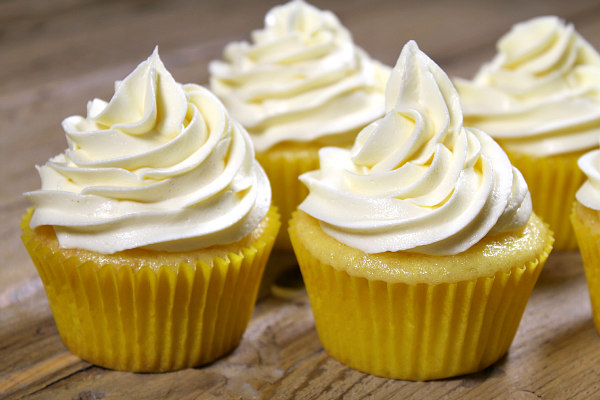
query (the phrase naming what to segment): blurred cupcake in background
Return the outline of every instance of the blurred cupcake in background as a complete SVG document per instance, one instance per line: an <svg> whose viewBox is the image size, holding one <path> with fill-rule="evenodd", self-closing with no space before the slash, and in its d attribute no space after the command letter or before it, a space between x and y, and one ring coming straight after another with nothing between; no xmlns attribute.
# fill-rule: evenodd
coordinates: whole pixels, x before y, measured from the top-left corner
<svg viewBox="0 0 600 400"><path fill-rule="evenodd" d="M268 179L254 157L253 146L247 133L228 113L219 100L206 89L198 85L177 83L166 69L156 51L122 81L116 83L115 93L109 103L96 98L88 103L87 116L71 116L63 121L69 149L38 168L42 188L24 194L33 205L22 220L22 239L41 277L62 340L73 353L96 365L119 370L157 372L201 365L230 352L239 342L251 315L263 271L279 228L278 213L272 205Z"/></svg>
<svg viewBox="0 0 600 400"><path fill-rule="evenodd" d="M484 64L472 80L454 79L461 99L465 125L479 128L492 136L504 149L513 163L522 173L528 183L532 198L534 211L550 224L556 238L555 250L576 250L577 243L569 221L569 216L575 193L585 178L577 166L577 158L597 145L600 134L600 55L573 27L556 16L543 16L517 24L497 42L497 55L488 63Z"/></svg>
<svg viewBox="0 0 600 400"><path fill-rule="evenodd" d="M414 380L438 379L479 371L493 363L506 353L517 330L528 299L552 246L552 233L532 209L526 182L496 142L480 130L464 127L458 94L447 75L411 41L405 45L387 83L385 116L364 128L358 135L352 149L327 147L320 150L320 169L300 176L310 191L290 222L290 235L306 286L319 337L326 351L334 358L361 371L390 378Z"/></svg>
<svg viewBox="0 0 600 400"><path fill-rule="evenodd" d="M581 188L577 191L571 215L571 219L583 261L589 292L596 329L600 332L600 149L595 149L582 156L579 160L578 165L587 178Z"/></svg>
<svg viewBox="0 0 600 400"><path fill-rule="evenodd" d="M356 135L366 125L383 115L385 83L389 75L389 68L370 58L366 52L354 44L351 34L332 12L320 10L300 0L295 0L275 7L266 14L264 28L252 32L251 42L233 42L224 49L222 61L213 61L210 65L210 89L221 99L232 115L248 130L255 146L258 160L264 168L271 182L274 202L281 214L283 227L275 246L279 249L292 251L286 227L291 213L306 196L306 188L298 182L298 176L304 172L318 168L318 149L326 145L350 147Z"/></svg>

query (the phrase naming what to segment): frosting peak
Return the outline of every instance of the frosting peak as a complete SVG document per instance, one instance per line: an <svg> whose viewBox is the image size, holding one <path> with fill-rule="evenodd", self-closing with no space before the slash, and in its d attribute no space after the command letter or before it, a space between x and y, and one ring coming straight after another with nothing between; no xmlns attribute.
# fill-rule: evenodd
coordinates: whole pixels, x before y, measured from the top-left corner
<svg viewBox="0 0 600 400"><path fill-rule="evenodd" d="M545 156L585 150L595 147L600 130L600 56L586 40L569 24L554 16L544 16L517 24L497 42L497 54L491 62L483 65L472 81L456 79L455 83L460 94L467 125L482 129L500 142L507 149L517 152Z"/></svg>
<svg viewBox="0 0 600 400"><path fill-rule="evenodd" d="M349 32L332 12L320 10L300 0L296 0L275 7L266 14L264 29L252 32L252 42L233 42L224 49L224 61L212 61L209 68L211 89L219 96L235 118L248 130L258 151L264 151L281 142L290 141L321 141L325 143L350 144L358 130L383 114L384 89L389 69L368 57L364 51L355 45Z"/></svg>
<svg viewBox="0 0 600 400"><path fill-rule="evenodd" d="M531 202L526 183L519 172L511 166L507 156L493 140L481 131L464 128L458 94L446 74L411 41L405 45L393 70L386 91L386 115L360 131L351 151L338 148L325 148L320 151L321 169L302 175L300 179L308 186L310 194L299 208L321 221L323 231L341 242L369 253L406 250L428 254L456 254L469 248L486 235L517 229L526 223L531 213Z"/></svg>
<svg viewBox="0 0 600 400"><path fill-rule="evenodd" d="M24 195L36 206L30 226L53 225L61 247L86 249L104 254L139 247L171 251L184 251L237 241L252 231L264 217L270 205L270 188L266 176L254 158L254 151L248 135L238 123L231 119L218 99L205 88L193 84L183 85L176 82L164 66L155 48L154 53L121 82L117 82L111 102L95 99L88 103L87 116L70 116L62 124L67 137L68 149L38 168L42 182L41 189Z"/></svg>
<svg viewBox="0 0 600 400"><path fill-rule="evenodd" d="M351 44L348 31L344 29L340 30L341 24L335 15L329 11L322 11L313 6L308 4L301 0L294 0L285 5L276 6L265 16L265 29L260 31L253 32L253 42L259 42L265 40L276 40L284 36L291 34L299 33L302 40L307 44L326 43L330 41L325 38L339 29L341 35L345 36L344 39L349 41L344 44Z"/></svg>

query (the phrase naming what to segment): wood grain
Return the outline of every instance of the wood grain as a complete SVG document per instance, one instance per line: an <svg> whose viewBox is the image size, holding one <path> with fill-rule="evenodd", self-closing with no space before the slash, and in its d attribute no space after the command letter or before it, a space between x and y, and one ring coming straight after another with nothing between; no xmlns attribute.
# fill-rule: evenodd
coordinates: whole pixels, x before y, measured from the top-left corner
<svg viewBox="0 0 600 400"><path fill-rule="evenodd" d="M507 356L479 374L432 382L406 382L381 378L357 372L328 357L319 343L306 294L300 290L285 299L270 296L259 302L241 344L233 353L208 366L163 374L136 374L100 369L73 356L61 343L39 279L20 241L18 223L28 205L20 193L37 188L40 182L34 167L67 147L60 124L66 116L84 113L86 102L95 97L107 99L111 94L114 80L121 79L159 44L162 61L180 82L207 82L207 62L220 56L226 42L248 38L251 30L261 27L264 15L277 1L173 1L9 0L0 2L0 172L1 176L0 197L0 312L0 398L15 399L231 399L286 398L467 399L579 399L600 398L600 338L592 323L587 289L579 253L552 253L533 293L514 342ZM492 57L496 39L514 23L536 15L557 14L569 20L595 47L600 48L600 3L589 0L535 0L524 3L508 1L477 2L469 0L415 2L377 0L323 1L316 5L334 11L353 34L357 43L381 61L393 65L405 41L413 39L451 75L471 77L480 63ZM278 263L293 263L283 255L272 260Z"/></svg>

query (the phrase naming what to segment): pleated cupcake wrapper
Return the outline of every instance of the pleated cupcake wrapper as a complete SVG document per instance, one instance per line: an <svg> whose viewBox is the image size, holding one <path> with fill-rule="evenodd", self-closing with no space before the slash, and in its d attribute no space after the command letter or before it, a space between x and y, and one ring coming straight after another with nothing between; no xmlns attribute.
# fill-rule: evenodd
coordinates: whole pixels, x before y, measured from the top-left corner
<svg viewBox="0 0 600 400"><path fill-rule="evenodd" d="M577 217L575 209L575 203L573 203L573 209L570 215L575 234L577 238L585 272L591 302L593 318L597 330L600 334L600 236L587 226Z"/></svg>
<svg viewBox="0 0 600 400"><path fill-rule="evenodd" d="M444 378L479 371L495 362L507 352L515 335L531 292L551 249L551 244L534 260L525 265L513 267L509 272L499 272L494 275L477 279L436 285L419 284L389 283L353 276L322 263L306 250L296 236L292 221L290 232L310 301L318 334L324 348L335 359L355 369L371 374L390 378L410 380L427 380Z"/></svg>
<svg viewBox="0 0 600 400"><path fill-rule="evenodd" d="M292 213L308 194L307 188L297 179L300 175L306 172L319 169L318 149L316 148L303 148L296 150L266 151L261 153L257 153L256 157L268 176L271 184L273 204L278 207L281 217L282 225L274 247L277 249L291 252L292 248L288 233L287 234L288 223Z"/></svg>
<svg viewBox="0 0 600 400"><path fill-rule="evenodd" d="M581 153L562 156L548 157L532 157L527 155L506 151L513 165L521 171L529 187L535 213L548 223L555 236L554 250L565 251L577 250L578 245L569 218L572 204L575 198L575 194L585 180L585 176L577 166L577 161Z"/></svg>
<svg viewBox="0 0 600 400"><path fill-rule="evenodd" d="M23 241L41 277L62 340L71 351L83 359L97 365L118 370L154 372L174 370L208 363L233 350L240 341L252 313L260 280L277 231L278 222L268 228L269 232L250 246L242 249L237 254L231 253L224 259L214 258L211 265L201 261L193 265L161 266L157 272L146 266L136 270L126 265L120 266L81 260L75 257L67 258L53 251L34 237L28 225L31 213L27 213L22 222Z"/></svg>

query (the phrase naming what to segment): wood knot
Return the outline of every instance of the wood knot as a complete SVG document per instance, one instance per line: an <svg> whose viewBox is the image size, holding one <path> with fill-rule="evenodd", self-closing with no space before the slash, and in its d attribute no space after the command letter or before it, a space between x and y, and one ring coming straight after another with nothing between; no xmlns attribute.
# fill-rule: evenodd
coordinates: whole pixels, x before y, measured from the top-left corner
<svg viewBox="0 0 600 400"><path fill-rule="evenodd" d="M101 399L107 396L106 395L106 394L102 392L86 391L84 391L77 394L77 395L73 397L73 400L94 400Z"/></svg>

